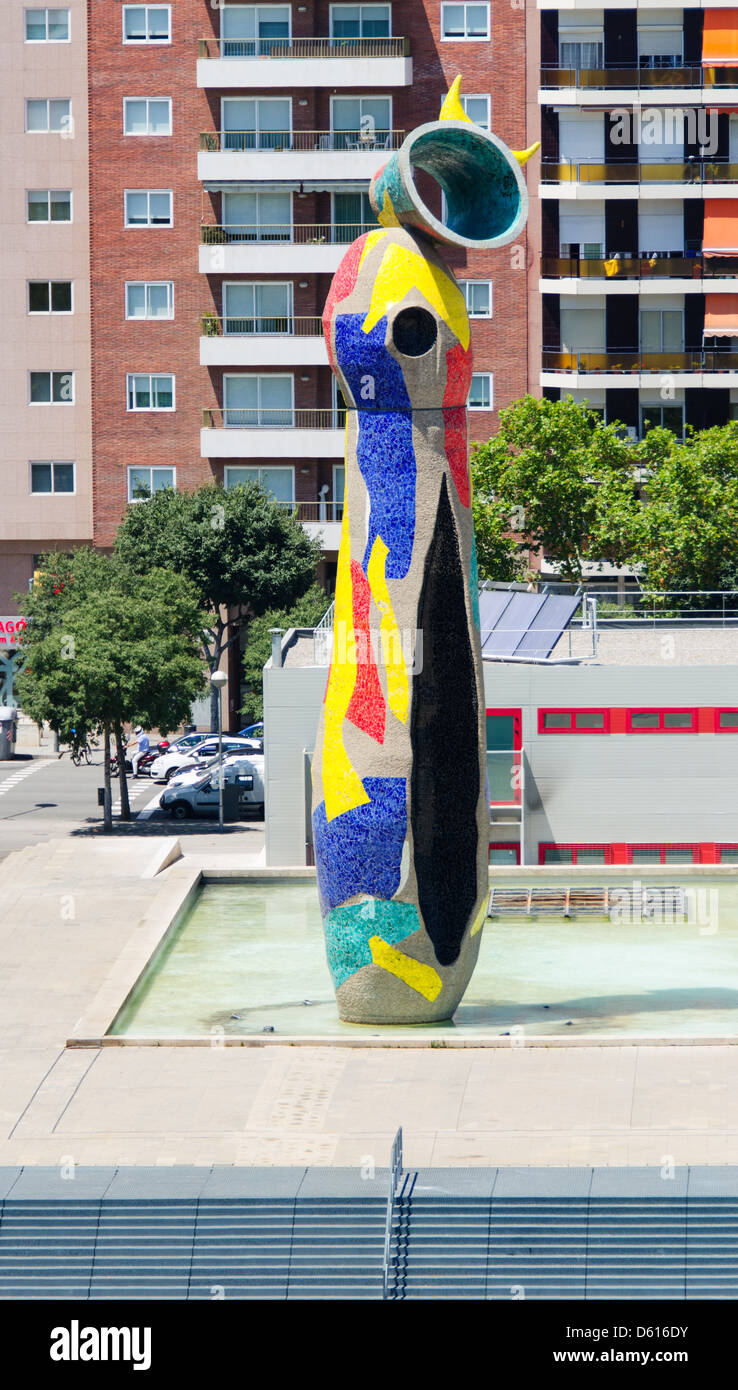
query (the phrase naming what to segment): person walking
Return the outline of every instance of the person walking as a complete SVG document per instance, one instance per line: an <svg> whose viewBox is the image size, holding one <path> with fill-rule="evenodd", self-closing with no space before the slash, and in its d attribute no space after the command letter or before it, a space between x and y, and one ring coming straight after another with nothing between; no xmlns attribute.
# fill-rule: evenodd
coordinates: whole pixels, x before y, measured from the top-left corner
<svg viewBox="0 0 738 1390"><path fill-rule="evenodd" d="M150 743L148 736L141 726L136 726L134 732L137 739L137 747L136 751L132 756L132 760L133 777L137 778L139 774L138 770L141 758L149 751Z"/></svg>

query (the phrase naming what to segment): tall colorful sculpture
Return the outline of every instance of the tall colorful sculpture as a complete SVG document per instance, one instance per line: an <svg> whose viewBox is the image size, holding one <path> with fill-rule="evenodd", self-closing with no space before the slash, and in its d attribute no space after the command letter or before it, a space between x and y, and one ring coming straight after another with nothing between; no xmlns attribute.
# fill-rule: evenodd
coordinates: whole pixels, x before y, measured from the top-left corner
<svg viewBox="0 0 738 1390"><path fill-rule="evenodd" d="M491 249L514 239L527 219L527 196L519 165L526 160L466 118L455 80L438 121L415 130L372 180L370 198L380 226L352 243L334 276L322 319L329 357L347 405L345 499L335 598L333 655L313 763L313 838L328 960L341 1019L354 1022L417 1023L450 1018L464 993L476 961L487 902L489 836L484 697L467 442L466 404L472 372L469 323L464 297L437 244ZM421 169L435 179L445 193L446 221L440 221L424 203L414 180Z"/></svg>

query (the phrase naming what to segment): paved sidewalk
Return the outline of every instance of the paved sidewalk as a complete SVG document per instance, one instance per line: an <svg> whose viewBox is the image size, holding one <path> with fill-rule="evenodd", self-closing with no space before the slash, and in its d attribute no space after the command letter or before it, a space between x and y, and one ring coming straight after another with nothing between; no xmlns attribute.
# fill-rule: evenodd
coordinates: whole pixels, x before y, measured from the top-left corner
<svg viewBox="0 0 738 1390"><path fill-rule="evenodd" d="M416 1166L738 1164L738 1047L721 1045L462 1048L295 1046L204 1047L180 1046L65 1049L65 1042L158 901L172 893L188 864L200 862L183 840L186 858L148 881L140 876L153 847L133 839L114 842L66 838L25 850L6 859L0 922L0 1165L57 1164L70 1158L81 1164L197 1164L358 1165L370 1158L383 1166L397 1126L404 1128L406 1164Z"/></svg>

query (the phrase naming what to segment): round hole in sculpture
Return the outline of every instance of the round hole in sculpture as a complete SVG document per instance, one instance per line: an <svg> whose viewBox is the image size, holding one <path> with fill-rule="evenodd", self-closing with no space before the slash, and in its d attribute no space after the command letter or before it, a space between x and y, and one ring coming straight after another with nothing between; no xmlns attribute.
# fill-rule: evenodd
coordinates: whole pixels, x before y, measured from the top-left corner
<svg viewBox="0 0 738 1390"><path fill-rule="evenodd" d="M422 129L408 144L407 156L411 173L422 169L442 188L446 201L446 218L440 225L432 214L427 217L431 234L433 225L446 227L463 244L505 242L524 222L524 197L522 181L500 144L486 132L454 123L441 123ZM428 213L415 189L415 195L420 204L419 211Z"/></svg>
<svg viewBox="0 0 738 1390"><path fill-rule="evenodd" d="M421 357L431 350L437 339L437 324L432 314L421 307L407 307L398 313L392 325L392 338L394 345L402 355L410 357Z"/></svg>

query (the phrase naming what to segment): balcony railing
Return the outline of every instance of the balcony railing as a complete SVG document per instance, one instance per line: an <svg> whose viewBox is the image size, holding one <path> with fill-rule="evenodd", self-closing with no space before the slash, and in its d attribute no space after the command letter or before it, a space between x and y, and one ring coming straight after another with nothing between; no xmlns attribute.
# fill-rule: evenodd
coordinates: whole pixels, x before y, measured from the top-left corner
<svg viewBox="0 0 738 1390"><path fill-rule="evenodd" d="M345 424L345 411L331 409L275 408L218 407L214 408L204 408L202 414L202 429L230 428L249 429L310 429L331 430L343 428Z"/></svg>
<svg viewBox="0 0 738 1390"><path fill-rule="evenodd" d="M299 151L375 151L400 149L406 132L375 129L371 134L361 131L230 131L202 133L200 137L200 150L208 152L275 152L284 150Z"/></svg>
<svg viewBox="0 0 738 1390"><path fill-rule="evenodd" d="M326 523L343 521L344 503L335 501L303 501L299 500L290 502L278 501L279 506L291 512L301 522L317 523L321 522Z"/></svg>
<svg viewBox="0 0 738 1390"><path fill-rule="evenodd" d="M635 184L664 183L684 184L705 183L727 183L738 182L738 164L693 160L678 160L653 163L589 163L542 163L541 181L546 184L575 182L613 184Z"/></svg>
<svg viewBox="0 0 738 1390"><path fill-rule="evenodd" d="M201 242L208 245L251 243L272 243L277 242L304 245L331 244L349 244L365 233L377 229L378 223L327 224L281 224L259 225L253 224L201 225Z"/></svg>
<svg viewBox="0 0 738 1390"><path fill-rule="evenodd" d="M542 354L543 370L579 373L635 374L653 372L729 373L738 371L738 353L730 350L684 350L657 352L609 351L560 352L556 350L544 349Z"/></svg>
<svg viewBox="0 0 738 1390"><path fill-rule="evenodd" d="M318 316L279 316L237 317L229 316L221 318L214 315L204 315L201 320L201 335L208 337L233 336L244 337L252 335L267 336L284 336L313 337L322 335L322 319Z"/></svg>
<svg viewBox="0 0 738 1390"><path fill-rule="evenodd" d="M402 37L352 38L278 38L256 39L220 38L202 38L198 42L198 58L203 59L234 58L268 58L301 60L321 58L372 58L405 57L410 55L409 39Z"/></svg>
<svg viewBox="0 0 738 1390"><path fill-rule="evenodd" d="M541 257L541 274L543 278L603 279L608 280L683 278L690 279L738 277L738 257L703 257L700 253L675 254L657 253L651 256L630 257L618 254L600 259L589 259Z"/></svg>
<svg viewBox="0 0 738 1390"><path fill-rule="evenodd" d="M670 88L690 89L706 87L717 88L734 88L738 83L738 73L735 68L721 67L706 67L682 64L672 67L620 67L581 69L543 66L540 71L540 88L592 90L623 89L648 90Z"/></svg>

